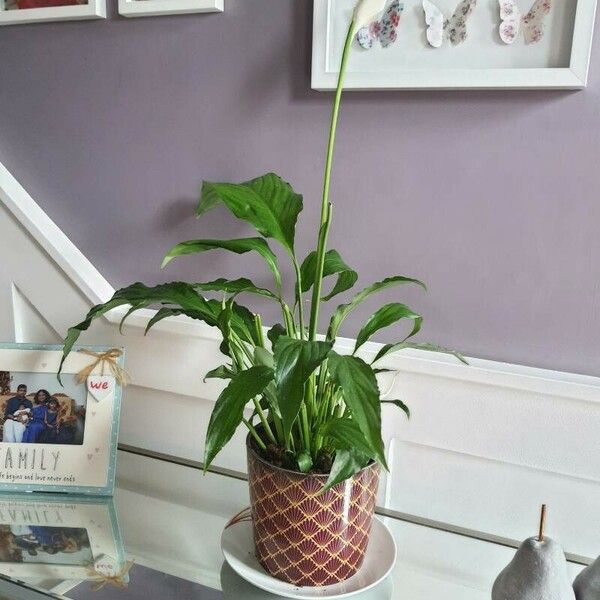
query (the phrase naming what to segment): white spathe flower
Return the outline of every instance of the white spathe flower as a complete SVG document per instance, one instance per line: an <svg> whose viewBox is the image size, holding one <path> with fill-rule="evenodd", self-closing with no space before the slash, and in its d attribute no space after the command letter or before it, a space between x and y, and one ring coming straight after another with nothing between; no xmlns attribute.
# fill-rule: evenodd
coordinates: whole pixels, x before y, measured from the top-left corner
<svg viewBox="0 0 600 600"><path fill-rule="evenodd" d="M356 5L354 11L354 30L356 31L361 28L370 24L384 9L386 0L359 0Z"/></svg>

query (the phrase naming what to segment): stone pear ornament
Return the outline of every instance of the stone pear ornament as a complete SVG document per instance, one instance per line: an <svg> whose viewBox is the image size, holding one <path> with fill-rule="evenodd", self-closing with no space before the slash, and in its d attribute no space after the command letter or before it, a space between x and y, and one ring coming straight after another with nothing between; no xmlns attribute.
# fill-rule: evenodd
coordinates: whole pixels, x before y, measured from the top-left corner
<svg viewBox="0 0 600 600"><path fill-rule="evenodd" d="M500 574L494 584L492 591L492 600L575 600L575 595L569 579L565 554L559 544L544 535L544 531L546 512L546 505L542 506L539 535L525 540L518 549L513 559Z"/></svg>
<svg viewBox="0 0 600 600"><path fill-rule="evenodd" d="M575 580L573 585L575 594L577 600L600 600L600 556L598 559L579 574Z"/></svg>

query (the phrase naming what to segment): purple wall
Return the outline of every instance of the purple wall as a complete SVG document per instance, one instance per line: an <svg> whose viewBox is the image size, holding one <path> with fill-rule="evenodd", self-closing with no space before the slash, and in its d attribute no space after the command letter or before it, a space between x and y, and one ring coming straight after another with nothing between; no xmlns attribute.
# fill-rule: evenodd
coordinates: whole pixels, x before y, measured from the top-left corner
<svg viewBox="0 0 600 600"><path fill-rule="evenodd" d="M202 281L222 275L251 275L260 283L269 283L260 261L217 254L182 259L159 272L162 255L173 243L190 237L247 236L247 227L218 210L197 222L192 215L202 178L239 181L274 169L305 195L305 209L298 241L301 256L314 242L331 95L310 91L311 7L309 0L228 0L225 14L126 19L113 15L110 20L0 28L0 158L73 241L116 287L137 280L152 282L184 277ZM330 243L360 272L362 284L396 273L418 276L429 284L428 295L407 289L384 295L381 300L403 299L426 316L422 338L457 347L470 355L590 374L599 374L600 304L600 114L599 45L592 56L591 85L581 92L488 92L362 93L347 96L342 111L333 181L335 216ZM343 333L351 337L374 304L357 313ZM276 315L266 310L267 323Z"/></svg>

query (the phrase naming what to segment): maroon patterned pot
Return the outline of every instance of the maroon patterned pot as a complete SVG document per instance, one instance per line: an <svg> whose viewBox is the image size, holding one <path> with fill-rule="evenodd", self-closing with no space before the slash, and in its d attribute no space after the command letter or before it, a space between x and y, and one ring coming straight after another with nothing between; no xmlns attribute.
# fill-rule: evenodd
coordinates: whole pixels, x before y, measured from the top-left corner
<svg viewBox="0 0 600 600"><path fill-rule="evenodd" d="M256 556L265 570L275 577L298 586L322 586L337 583L351 577L361 567L368 544L380 473L379 465L375 463L367 466L350 479L338 484L323 494L318 494L327 479L327 475L305 475L271 465L256 453L247 440L249 484Z"/></svg>

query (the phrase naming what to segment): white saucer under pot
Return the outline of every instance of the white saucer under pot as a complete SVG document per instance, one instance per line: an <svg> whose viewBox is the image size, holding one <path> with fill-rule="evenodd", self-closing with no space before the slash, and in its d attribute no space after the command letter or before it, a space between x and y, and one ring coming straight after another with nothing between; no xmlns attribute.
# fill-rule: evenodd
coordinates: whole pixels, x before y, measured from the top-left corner
<svg viewBox="0 0 600 600"><path fill-rule="evenodd" d="M396 548L393 536L384 523L375 517L372 524L371 536L362 567L356 574L345 581L333 585L320 587L299 587L275 578L268 574L259 563L255 555L251 521L241 521L226 528L222 533L221 542L222 551L225 559L230 566L240 577L256 587L282 597L293 598L300 600L344 598L361 594L360 599L368 600L372 597L367 591L382 583L377 589L377 599L387 600L392 598L392 585L391 580L383 582L392 570L396 559ZM243 585L224 570L223 590L227 599L227 588L233 592L232 587L240 590Z"/></svg>

